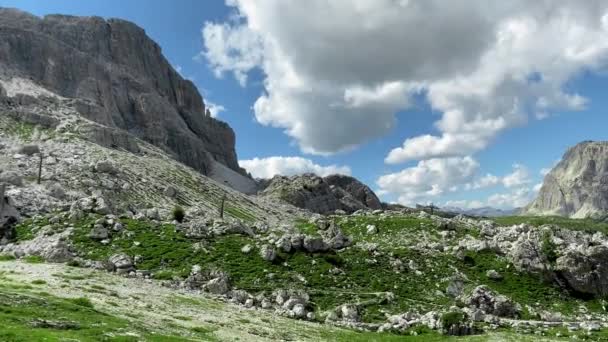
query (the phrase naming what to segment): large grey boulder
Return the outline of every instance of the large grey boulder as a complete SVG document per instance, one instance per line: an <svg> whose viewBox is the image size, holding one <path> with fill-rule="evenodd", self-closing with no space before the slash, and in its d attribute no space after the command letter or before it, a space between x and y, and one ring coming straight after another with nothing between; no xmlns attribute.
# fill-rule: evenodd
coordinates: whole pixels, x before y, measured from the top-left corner
<svg viewBox="0 0 608 342"><path fill-rule="evenodd" d="M162 54L161 48L147 36L143 29L130 22L118 19L104 19L100 17L81 17L61 15L50 15L39 17L18 10L1 8L0 16L0 73L6 82L16 78L30 81L51 93L64 98L75 99L72 106L85 117L100 125L84 136L107 147L121 147L131 151L138 151L126 132L155 145L168 152L178 160L208 175L213 161L217 161L240 174L247 175L239 166L234 148L235 138L233 130L225 123L212 118L194 84L180 76ZM22 105L24 95L11 100ZM31 98L28 103L36 103L37 97L24 94Z"/></svg>
<svg viewBox="0 0 608 342"><path fill-rule="evenodd" d="M125 254L120 253L122 254L116 254L111 256L108 260L114 267L116 269L132 269L133 267L133 261L131 257Z"/></svg>
<svg viewBox="0 0 608 342"><path fill-rule="evenodd" d="M211 293L214 294L222 295L227 293L230 289L230 285L229 280L226 276L221 276L210 280L205 286L206 290Z"/></svg>
<svg viewBox="0 0 608 342"><path fill-rule="evenodd" d="M352 304L345 304L341 306L340 305L339 311L338 313L340 318L344 321L351 322L359 322L360 320L360 316L359 309L356 305Z"/></svg>
<svg viewBox="0 0 608 342"><path fill-rule="evenodd" d="M94 226L89 233L89 238L93 240L104 240L110 237L109 233L110 234L109 230L107 228L100 224L95 224Z"/></svg>
<svg viewBox="0 0 608 342"><path fill-rule="evenodd" d="M47 185L47 190L49 195L57 199L62 200L66 198L66 193L64 188L58 183L51 183Z"/></svg>
<svg viewBox="0 0 608 342"><path fill-rule="evenodd" d="M291 311L296 318L305 318L307 313L305 307L303 304L295 304L291 310Z"/></svg>
<svg viewBox="0 0 608 342"><path fill-rule="evenodd" d="M71 233L71 229L66 229L65 231L51 235L43 234L38 234L32 240L21 241L18 243L9 243L1 248L3 254L11 254L15 256L20 257L31 255L40 256L45 260L51 262L66 262L72 260L75 256L69 242L69 236Z"/></svg>
<svg viewBox="0 0 608 342"><path fill-rule="evenodd" d="M271 262L275 260L277 256L276 250L271 246L267 245L265 245L260 248L260 256L266 261Z"/></svg>
<svg viewBox="0 0 608 342"><path fill-rule="evenodd" d="M23 184L23 178L22 176L19 172L15 171L10 170L6 171L0 171L0 184L5 183L10 184L16 186L22 186Z"/></svg>
<svg viewBox="0 0 608 342"><path fill-rule="evenodd" d="M331 221L328 228L320 233L325 240L325 242L331 249L338 250L352 245L352 239L348 236L345 235L335 222Z"/></svg>
<svg viewBox="0 0 608 342"><path fill-rule="evenodd" d="M567 281L569 287L579 293L604 297L608 294L608 247L604 245L600 245L583 248L568 248L556 261L555 271L564 279Z"/></svg>
<svg viewBox="0 0 608 342"><path fill-rule="evenodd" d="M541 232L538 230L533 230L527 233L519 235L516 241L512 242L508 255L511 261L517 270L527 272L542 272L548 270L548 262L544 254L540 252L541 250L542 241Z"/></svg>
<svg viewBox="0 0 608 342"><path fill-rule="evenodd" d="M306 236L303 240L303 247L306 251L311 253L324 252L328 250L329 250L330 246L322 239L324 238L318 237Z"/></svg>
<svg viewBox="0 0 608 342"><path fill-rule="evenodd" d="M543 184L536 199L525 209L525 213L536 215L562 215L576 218L593 217L601 217L608 214L608 141L599 142L587 141L578 144L567 151L558 165L553 168L545 177Z"/></svg>
<svg viewBox="0 0 608 342"><path fill-rule="evenodd" d="M503 317L510 317L514 318L518 316L521 309L520 305L517 304L507 297L496 293L484 285L480 285L473 290L471 294L463 298L463 302L473 310L481 310L482 313Z"/></svg>
<svg viewBox="0 0 608 342"><path fill-rule="evenodd" d="M115 167L111 162L107 161L103 160L105 161L98 161L95 165L94 170L100 173L115 174L117 171Z"/></svg>
<svg viewBox="0 0 608 342"><path fill-rule="evenodd" d="M31 156L40 152L39 146L37 145L29 144L31 145L24 145L19 147L18 152L18 153L23 154L29 156Z"/></svg>

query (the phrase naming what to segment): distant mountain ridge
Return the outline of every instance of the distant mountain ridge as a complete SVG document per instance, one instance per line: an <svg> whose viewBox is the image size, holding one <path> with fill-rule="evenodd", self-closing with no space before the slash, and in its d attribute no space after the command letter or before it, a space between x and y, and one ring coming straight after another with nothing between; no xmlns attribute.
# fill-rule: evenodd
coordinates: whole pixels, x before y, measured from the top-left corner
<svg viewBox="0 0 608 342"><path fill-rule="evenodd" d="M482 217L496 217L516 215L520 210L520 208L508 209L500 209L487 206L478 208L468 209L459 208L459 207L448 206L446 207L442 207L441 210L447 212L452 212L471 216Z"/></svg>

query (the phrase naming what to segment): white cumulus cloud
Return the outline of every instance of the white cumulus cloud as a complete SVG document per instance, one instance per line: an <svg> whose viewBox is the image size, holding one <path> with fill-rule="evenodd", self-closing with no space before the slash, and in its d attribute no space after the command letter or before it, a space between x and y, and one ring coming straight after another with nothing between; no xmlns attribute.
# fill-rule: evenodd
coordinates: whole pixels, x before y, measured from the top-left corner
<svg viewBox="0 0 608 342"><path fill-rule="evenodd" d="M298 157L290 157L274 156L265 158L255 158L247 160L240 160L239 165L251 173L254 178L271 178L276 175L282 175L287 176L308 173L314 173L320 176L327 176L333 174L338 174L351 175L351 169L347 166L343 166L333 165L323 166L315 163L309 159Z"/></svg>
<svg viewBox="0 0 608 342"><path fill-rule="evenodd" d="M458 192L472 191L499 186L503 187L505 191L493 195L483 201L479 200L449 200L444 202L444 206L455 206L463 208L476 208L484 206L494 206L500 208L508 208L522 206L522 203L530 200L532 195L537 193L540 185L529 188L531 182L530 173L526 166L514 163L512 172L500 177L489 173L482 176L478 174L479 166L478 162L468 155L467 157L459 157L439 158L421 161L414 167L406 168L399 172L393 173L379 177L377 181L379 188L380 194L385 195L395 194L399 203L406 205L412 205L416 203L425 203L440 200L443 196Z"/></svg>
<svg viewBox="0 0 608 342"><path fill-rule="evenodd" d="M262 52L261 41L257 35L245 27L239 26L232 26L228 24L218 24L206 23L202 30L206 51L202 52L197 58L204 57L209 61L213 71L217 77L222 77L225 72L232 72L234 76L243 87L247 82L247 73L259 65L262 60Z"/></svg>
<svg viewBox="0 0 608 342"><path fill-rule="evenodd" d="M409 107L412 94L423 94L433 110L441 114L432 131L419 136L404 137L404 143L386 155L386 163L470 155L487 147L501 131L526 123L530 119L548 118L554 110L579 110L586 107L587 99L564 85L582 71L593 71L604 66L608 52L608 1L532 1L516 0L507 2L418 0L401 1L389 0L309 0L227 0L236 13L228 21L217 23L207 22L203 29L205 48L202 54L218 77L230 71L243 86L252 69L259 69L264 77L264 91L254 104L255 119L262 124L280 128L297 141L305 153L328 154L353 148L371 139L383 136L395 126L395 113Z"/></svg>
<svg viewBox="0 0 608 342"><path fill-rule="evenodd" d="M513 172L505 176L502 180L503 185L507 188L513 188L522 186L527 184L531 182L529 170L524 166L520 164L513 164Z"/></svg>
<svg viewBox="0 0 608 342"><path fill-rule="evenodd" d="M422 202L426 202L440 195L457 190L459 185L469 182L473 179L480 165L472 157L454 158L449 158L433 159L421 161L415 166L403 170L399 172L384 175L378 178L377 184L384 195L389 193L397 195L399 203L406 205L412 205Z"/></svg>
<svg viewBox="0 0 608 342"><path fill-rule="evenodd" d="M464 185L464 190L476 190L501 185L507 188L513 188L526 185L531 182L530 173L526 166L517 163L512 166L514 171L501 177L489 173L476 179L472 182Z"/></svg>
<svg viewBox="0 0 608 342"><path fill-rule="evenodd" d="M529 188L523 187L507 192L501 193L497 193L490 196L487 200L487 205L493 207L503 209L507 209L514 208L523 207L530 203L533 199L535 192Z"/></svg>

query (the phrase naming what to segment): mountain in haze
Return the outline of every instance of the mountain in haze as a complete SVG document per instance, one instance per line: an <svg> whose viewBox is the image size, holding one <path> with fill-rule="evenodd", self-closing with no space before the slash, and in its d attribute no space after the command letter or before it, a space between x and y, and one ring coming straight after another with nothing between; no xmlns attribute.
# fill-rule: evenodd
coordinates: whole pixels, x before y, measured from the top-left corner
<svg viewBox="0 0 608 342"><path fill-rule="evenodd" d="M575 218L596 217L604 217L608 212L608 142L584 141L567 150L560 162L545 176L543 184L536 199L525 208L525 213L532 215L557 215Z"/></svg>
<svg viewBox="0 0 608 342"><path fill-rule="evenodd" d="M20 10L0 8L0 96L18 98L17 102L36 101L37 95L49 98L70 99L74 108L85 118L97 124L89 127L88 139L105 146L139 152L135 137L157 146L181 162L224 183L236 185L247 192L254 192L253 182L239 165L235 149L235 134L227 124L212 117L201 96L192 82L181 77L164 57L160 47L148 37L143 29L125 20L59 15L35 16Z"/></svg>
<svg viewBox="0 0 608 342"><path fill-rule="evenodd" d="M451 206L441 207L442 211L468 215L470 216L483 217L496 217L516 215L519 212L520 208L508 209L500 209L487 206L478 208L469 209L465 209Z"/></svg>

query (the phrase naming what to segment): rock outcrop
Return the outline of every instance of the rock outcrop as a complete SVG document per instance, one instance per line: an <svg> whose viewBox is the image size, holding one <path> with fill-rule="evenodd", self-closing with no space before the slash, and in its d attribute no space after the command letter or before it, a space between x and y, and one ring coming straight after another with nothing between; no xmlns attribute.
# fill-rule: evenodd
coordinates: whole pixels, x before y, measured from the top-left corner
<svg viewBox="0 0 608 342"><path fill-rule="evenodd" d="M212 118L194 84L180 76L163 56L160 47L146 35L144 30L132 23L123 20L59 15L48 15L42 18L17 10L0 8L0 106L8 107L40 101L40 98L68 101L83 117L98 124L86 137L100 144L138 151L125 134L139 138L159 147L176 159L206 175L211 174L213 162L217 162L244 176L246 172L239 167L234 147L235 137L233 130L225 123Z"/></svg>
<svg viewBox="0 0 608 342"><path fill-rule="evenodd" d="M277 198L297 207L309 210L316 213L327 214L333 213L337 210L342 210L348 213L354 212L360 209L382 209L381 202L370 188L353 177L341 175L333 175L322 178L313 174L305 174L294 176L276 176L269 180L261 181L262 188L261 195L272 198Z"/></svg>
<svg viewBox="0 0 608 342"><path fill-rule="evenodd" d="M344 200L350 200L354 199L356 202L351 205L355 207L362 203L365 207L373 210L382 209L382 204L374 192L370 188L353 177L337 174L324 177L324 179L332 188L344 190L346 192L344 197L341 198Z"/></svg>
<svg viewBox="0 0 608 342"><path fill-rule="evenodd" d="M575 218L594 217L604 217L608 212L608 142L597 142L587 141L578 144L567 151L558 165L546 175L538 196L525 210L526 214L539 215L561 215Z"/></svg>
<svg viewBox="0 0 608 342"><path fill-rule="evenodd" d="M14 226L18 221L20 216L17 210L15 209L7 196L2 196L0 199L0 245L6 244L10 240L15 237Z"/></svg>

